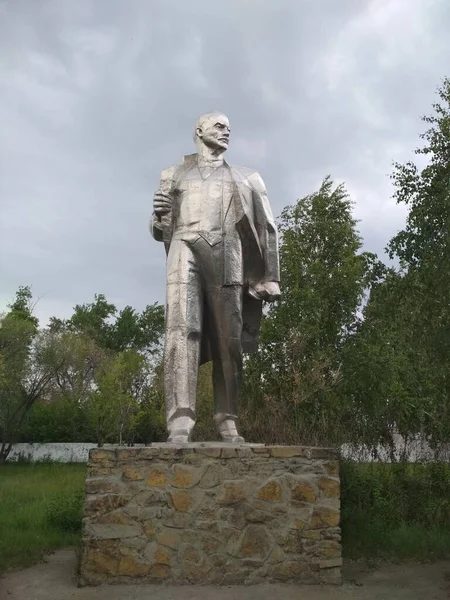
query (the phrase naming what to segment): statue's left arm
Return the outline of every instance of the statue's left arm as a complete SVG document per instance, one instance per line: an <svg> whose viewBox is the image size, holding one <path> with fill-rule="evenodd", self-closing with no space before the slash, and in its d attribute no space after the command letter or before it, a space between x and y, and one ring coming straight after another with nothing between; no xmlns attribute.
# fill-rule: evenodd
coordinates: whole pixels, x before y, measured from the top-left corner
<svg viewBox="0 0 450 600"><path fill-rule="evenodd" d="M277 227L274 220L268 198L266 187L261 177L258 173L254 173L249 179L252 185L255 226L258 236L263 256L264 266L264 275L261 282L279 282L280 276Z"/></svg>

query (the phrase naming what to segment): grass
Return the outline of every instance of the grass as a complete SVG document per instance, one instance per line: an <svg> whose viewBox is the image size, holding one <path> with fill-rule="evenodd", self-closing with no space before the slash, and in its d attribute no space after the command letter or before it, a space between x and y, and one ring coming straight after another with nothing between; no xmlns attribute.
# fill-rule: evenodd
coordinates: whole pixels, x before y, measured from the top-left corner
<svg viewBox="0 0 450 600"><path fill-rule="evenodd" d="M412 559L423 561L450 557L450 464L441 463L417 464L394 464L373 463L363 464L345 462L341 466L342 502L342 533L344 557L351 559L407 560Z"/></svg>
<svg viewBox="0 0 450 600"><path fill-rule="evenodd" d="M0 572L16 568L28 566L40 560L44 554L58 548L78 545L80 541L81 521L80 507L86 473L86 465L72 464L27 464L6 464L0 468Z"/></svg>

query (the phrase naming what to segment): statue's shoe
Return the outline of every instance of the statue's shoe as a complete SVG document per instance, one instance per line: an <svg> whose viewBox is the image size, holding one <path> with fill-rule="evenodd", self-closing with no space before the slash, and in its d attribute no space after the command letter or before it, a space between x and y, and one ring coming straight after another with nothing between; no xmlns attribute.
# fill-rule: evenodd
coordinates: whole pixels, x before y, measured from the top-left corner
<svg viewBox="0 0 450 600"><path fill-rule="evenodd" d="M224 442L237 444L241 443L245 443L245 441L243 437L239 435L227 435L223 433L221 433L221 437Z"/></svg>
<svg viewBox="0 0 450 600"><path fill-rule="evenodd" d="M236 423L234 419L226 419L218 424L218 431L223 441L229 443L234 443L236 444L241 443L245 443L244 438L238 434L236 427Z"/></svg>
<svg viewBox="0 0 450 600"><path fill-rule="evenodd" d="M180 443L189 443L190 433L190 431L186 429L175 429L170 432L169 438L167 439L167 443L179 444Z"/></svg>

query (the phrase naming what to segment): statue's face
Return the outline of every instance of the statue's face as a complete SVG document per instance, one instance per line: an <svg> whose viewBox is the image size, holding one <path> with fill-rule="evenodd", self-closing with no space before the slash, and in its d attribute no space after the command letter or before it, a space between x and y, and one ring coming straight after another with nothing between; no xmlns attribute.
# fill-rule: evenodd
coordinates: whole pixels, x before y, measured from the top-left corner
<svg viewBox="0 0 450 600"><path fill-rule="evenodd" d="M217 115L211 117L204 122L201 127L197 128L197 134L204 144L210 148L226 150L228 146L230 134L230 126L228 118L224 115Z"/></svg>

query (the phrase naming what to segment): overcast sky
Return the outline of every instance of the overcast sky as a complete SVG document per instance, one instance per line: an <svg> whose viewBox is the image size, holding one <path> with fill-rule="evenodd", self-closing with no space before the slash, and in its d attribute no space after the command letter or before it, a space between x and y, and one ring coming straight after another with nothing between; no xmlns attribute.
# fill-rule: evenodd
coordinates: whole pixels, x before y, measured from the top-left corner
<svg viewBox="0 0 450 600"><path fill-rule="evenodd" d="M147 226L161 169L179 161L183 154L193 152L192 131L196 116L206 111L221 110L231 118L232 134L227 161L258 169L266 182L275 216L301 196L315 191L325 175L345 184L351 194L366 249L382 254L390 237L404 225L405 209L394 204L389 176L392 160L410 160L424 126L419 117L430 111L437 87L450 72L450 0L115 0L0 0L0 309L5 307L19 285L29 285L40 300L35 311L44 322L50 315L68 317L74 304L92 301L95 293L103 293L120 308L128 304L140 310L147 304L164 300L165 264L163 247L150 237Z"/></svg>

